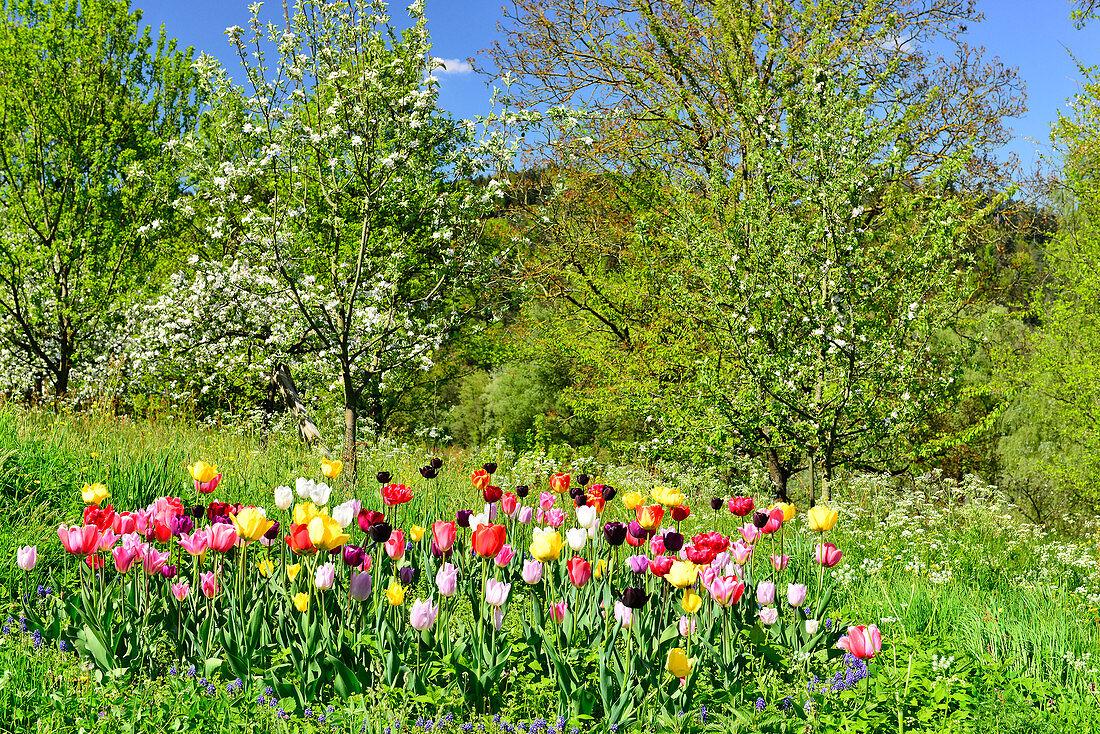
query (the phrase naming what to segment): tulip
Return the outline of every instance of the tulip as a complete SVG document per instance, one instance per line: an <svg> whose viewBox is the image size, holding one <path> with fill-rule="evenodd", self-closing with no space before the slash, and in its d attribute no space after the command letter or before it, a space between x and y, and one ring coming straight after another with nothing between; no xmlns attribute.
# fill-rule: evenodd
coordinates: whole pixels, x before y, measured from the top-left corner
<svg viewBox="0 0 1100 734"><path fill-rule="evenodd" d="M305 592L299 592L293 596L292 600L297 612L304 613L309 609L310 598L309 594Z"/></svg>
<svg viewBox="0 0 1100 734"><path fill-rule="evenodd" d="M330 461L323 459L321 461L321 471L324 476L329 479L335 479L340 475L343 466L341 461L337 460Z"/></svg>
<svg viewBox="0 0 1100 734"><path fill-rule="evenodd" d="M169 526L159 520L154 520L153 529L153 536L156 541L161 542L167 542L172 536L172 532Z"/></svg>
<svg viewBox="0 0 1100 734"><path fill-rule="evenodd" d="M550 615L553 621L560 624L564 619L567 608L567 602L563 601L551 603L549 609Z"/></svg>
<svg viewBox="0 0 1100 734"><path fill-rule="evenodd" d="M431 527L434 541L439 550L444 553L450 550L455 540L457 528L456 527L456 522L452 521L445 522L441 521L436 521Z"/></svg>
<svg viewBox="0 0 1100 734"><path fill-rule="evenodd" d="M491 606L501 606L506 603L511 589L511 585L491 578L486 581L485 592L485 599L487 604Z"/></svg>
<svg viewBox="0 0 1100 734"><path fill-rule="evenodd" d="M501 568L507 567L515 555L513 550L509 544L504 544L494 558L494 563Z"/></svg>
<svg viewBox="0 0 1100 734"><path fill-rule="evenodd" d="M491 475L483 468L475 470L471 473L471 481L475 489L482 491L491 484Z"/></svg>
<svg viewBox="0 0 1100 734"><path fill-rule="evenodd" d="M664 514L664 508L659 505L644 505L638 507L636 511L638 524L645 530L655 530L660 524Z"/></svg>
<svg viewBox="0 0 1100 734"><path fill-rule="evenodd" d="M417 598L412 604L410 608L410 623L413 628L419 631L425 630L431 627L434 623L438 614L438 608L432 604L430 600L424 600Z"/></svg>
<svg viewBox="0 0 1100 734"><path fill-rule="evenodd" d="M320 515L310 520L308 527L309 540L314 546L322 550L329 551L336 549L348 541L350 537L336 521L327 515Z"/></svg>
<svg viewBox="0 0 1100 734"><path fill-rule="evenodd" d="M649 561L649 566L651 573L658 577L664 577L674 565L675 559L669 556L658 556Z"/></svg>
<svg viewBox="0 0 1100 734"><path fill-rule="evenodd" d="M775 607L769 606L762 609L757 613L762 623L769 625L775 624L778 619L779 613L778 609Z"/></svg>
<svg viewBox="0 0 1100 734"><path fill-rule="evenodd" d="M624 523L618 522L608 522L603 527L603 532L605 540L612 546L616 547L622 545L625 540L627 532L627 527Z"/></svg>
<svg viewBox="0 0 1100 734"><path fill-rule="evenodd" d="M316 554L317 550L310 539L308 526L299 524L292 524L290 534L285 537L286 543L295 554L300 555L311 555Z"/></svg>
<svg viewBox="0 0 1100 734"><path fill-rule="evenodd" d="M718 496L711 497L710 504L713 511L716 512L721 509L724 502L722 497Z"/></svg>
<svg viewBox="0 0 1100 734"><path fill-rule="evenodd" d="M577 522L580 527L587 529L594 528L599 518L595 507L591 507L585 506L577 507L576 512Z"/></svg>
<svg viewBox="0 0 1100 734"><path fill-rule="evenodd" d="M185 582L180 582L171 584L171 593L180 603L188 596L190 589L189 583Z"/></svg>
<svg viewBox="0 0 1100 734"><path fill-rule="evenodd" d="M314 481L303 477L298 477L295 482L295 492L300 499L307 499L311 497L312 491L316 484Z"/></svg>
<svg viewBox="0 0 1100 734"><path fill-rule="evenodd" d="M867 626L861 625L848 628L848 634L839 639L836 646L847 651L858 659L865 660L875 657L881 649L881 633L875 624Z"/></svg>
<svg viewBox="0 0 1100 734"><path fill-rule="evenodd" d="M142 561L145 574L152 575L160 571L163 566L170 560L171 555L169 551L162 552L151 549L144 554Z"/></svg>
<svg viewBox="0 0 1100 734"><path fill-rule="evenodd" d="M808 525L811 530L818 532L825 532L832 529L838 520L839 515L837 510L820 505L809 509L807 513Z"/></svg>
<svg viewBox="0 0 1100 734"><path fill-rule="evenodd" d="M293 492L288 486L280 486L275 488L274 493L274 501L277 508L286 511L293 503Z"/></svg>
<svg viewBox="0 0 1100 734"><path fill-rule="evenodd" d="M501 500L503 493L500 487L493 485L489 485L482 490L482 496L486 503L493 504Z"/></svg>
<svg viewBox="0 0 1100 734"><path fill-rule="evenodd" d="M751 556L754 547L741 541L737 541L731 545L732 557L733 561L738 565L745 565Z"/></svg>
<svg viewBox="0 0 1100 734"><path fill-rule="evenodd" d="M398 606L403 603L405 594L405 589L396 579L392 579L390 584L385 593L388 602L393 606Z"/></svg>
<svg viewBox="0 0 1100 734"><path fill-rule="evenodd" d="M775 570L782 570L787 568L789 561L789 555L771 555L770 560L772 565Z"/></svg>
<svg viewBox="0 0 1100 734"><path fill-rule="evenodd" d="M685 588L694 584L697 578L698 572L698 568L694 563L679 561L675 561L664 576L675 588Z"/></svg>
<svg viewBox="0 0 1100 734"><path fill-rule="evenodd" d="M194 521L189 515L172 515L169 525L171 531L171 535L178 538L182 535L192 532L194 528Z"/></svg>
<svg viewBox="0 0 1100 734"><path fill-rule="evenodd" d="M392 476L389 472L385 471L381 471L376 474L376 479L378 483L383 485L391 482Z"/></svg>
<svg viewBox="0 0 1100 734"><path fill-rule="evenodd" d="M517 517L518 522L525 524L530 524L533 519L533 508L528 506L523 506L519 511Z"/></svg>
<svg viewBox="0 0 1100 734"><path fill-rule="evenodd" d="M681 616L678 625L678 630L681 636L686 637L695 632L696 628L696 621L693 617Z"/></svg>
<svg viewBox="0 0 1100 734"><path fill-rule="evenodd" d="M458 570L452 563L445 563L437 570L436 583L441 595L450 597L455 594L457 589Z"/></svg>
<svg viewBox="0 0 1100 734"><path fill-rule="evenodd" d="M687 614L695 614L700 609L702 602L700 595L690 588L685 589L683 598L681 602L682 607Z"/></svg>
<svg viewBox="0 0 1100 734"><path fill-rule="evenodd" d="M751 544L755 541L759 534L759 529L752 523L746 523L743 527L739 528L745 543Z"/></svg>
<svg viewBox="0 0 1100 734"><path fill-rule="evenodd" d="M343 528L347 527L356 519L361 508L358 501L353 499L345 502L333 508L331 515L334 520Z"/></svg>
<svg viewBox="0 0 1100 734"><path fill-rule="evenodd" d="M571 476L567 473L557 473L550 476L550 486L553 491L558 494L563 494L569 491Z"/></svg>
<svg viewBox="0 0 1100 734"><path fill-rule="evenodd" d="M566 539L571 549L575 552L580 552L585 546L587 542L587 532L582 528L575 528L566 531Z"/></svg>
<svg viewBox="0 0 1100 734"><path fill-rule="evenodd" d="M626 564L634 574L641 574L645 572L649 566L649 560L647 556L642 554L629 556L626 560Z"/></svg>
<svg viewBox="0 0 1100 734"><path fill-rule="evenodd" d="M302 564L299 563L295 564L286 566L286 573L288 578L291 582L295 581L301 570Z"/></svg>
<svg viewBox="0 0 1100 734"><path fill-rule="evenodd" d="M402 530L398 529L392 531L390 536L385 543L385 551L389 558L393 560L400 560L405 556L406 542L404 534Z"/></svg>
<svg viewBox="0 0 1100 734"><path fill-rule="evenodd" d="M761 533L770 534L778 531L784 522L783 518L785 513L783 509L778 507L769 510L765 524L760 529Z"/></svg>
<svg viewBox="0 0 1100 734"><path fill-rule="evenodd" d="M95 524L102 532L113 526L116 514L112 505L101 506L94 504L86 506L83 512L83 524ZM166 514L162 521L167 523L171 519L171 515ZM170 498L174 500L177 498Z"/></svg>
<svg viewBox="0 0 1100 734"><path fill-rule="evenodd" d="M664 555L668 549L666 547L664 541L664 535L660 534L656 534L653 538L650 539L649 548L650 546L650 552L653 556Z"/></svg>
<svg viewBox="0 0 1100 734"><path fill-rule="evenodd" d="M115 567L118 573L126 573L131 567L137 556L137 550L133 548L120 547L114 547L111 552Z"/></svg>
<svg viewBox="0 0 1100 734"><path fill-rule="evenodd" d="M699 569L699 579L703 588L709 588L710 584L719 576L718 570L710 566L707 566Z"/></svg>
<svg viewBox="0 0 1100 734"><path fill-rule="evenodd" d="M545 511L550 510L555 505L557 497L556 495L550 492L540 492L539 499L539 508Z"/></svg>
<svg viewBox="0 0 1100 734"><path fill-rule="evenodd" d="M651 492L651 496L654 501L666 507L671 507L683 504L685 499L683 493L678 490L667 487L654 487Z"/></svg>
<svg viewBox="0 0 1100 734"><path fill-rule="evenodd" d="M28 572L34 569L37 561L37 546L24 546L17 549L17 566L21 569Z"/></svg>
<svg viewBox="0 0 1100 734"><path fill-rule="evenodd" d="M690 508L685 505L678 505L671 508L671 513L672 517L675 522L680 522L687 518L690 514Z"/></svg>
<svg viewBox="0 0 1100 734"><path fill-rule="evenodd" d="M218 590L218 585L216 575L214 572L202 572L200 575L202 592L206 597L211 599L214 598Z"/></svg>
<svg viewBox="0 0 1100 734"><path fill-rule="evenodd" d="M222 553L226 553L233 547L236 542L238 535L233 525L217 524L213 524L208 530L208 541L210 549Z"/></svg>
<svg viewBox="0 0 1100 734"><path fill-rule="evenodd" d="M402 585L407 586L414 585L418 576L419 570L413 566L402 566L398 571L398 577Z"/></svg>
<svg viewBox="0 0 1100 734"><path fill-rule="evenodd" d="M627 493L622 497L622 501L625 507L629 510L634 511L644 502L645 496L639 492L633 491Z"/></svg>
<svg viewBox="0 0 1100 734"><path fill-rule="evenodd" d="M492 614L492 621L494 628L498 631L502 629L505 612L502 607L494 607Z"/></svg>
<svg viewBox="0 0 1100 734"><path fill-rule="evenodd" d="M412 525L409 530L409 538L414 543L420 543L426 532L426 528L418 525Z"/></svg>
<svg viewBox="0 0 1100 734"><path fill-rule="evenodd" d="M742 517L751 513L755 507L753 497L738 496L728 499L728 508L731 513L737 516Z"/></svg>
<svg viewBox="0 0 1100 734"><path fill-rule="evenodd" d="M176 577L178 573L178 569L177 565L165 565L160 568L160 574L163 578L167 579L171 579Z"/></svg>
<svg viewBox="0 0 1100 734"><path fill-rule="evenodd" d="M314 583L317 590L328 590L333 586L335 579L335 566L331 563L320 564L316 569Z"/></svg>
<svg viewBox="0 0 1100 734"><path fill-rule="evenodd" d="M469 510L458 510L456 513L456 520L458 527L469 528L471 524L470 519L473 514L473 512Z"/></svg>
<svg viewBox="0 0 1100 734"><path fill-rule="evenodd" d="M631 627L632 622L633 610L629 607L624 605L622 601L616 601L614 605L614 610L615 618L621 629L627 629Z"/></svg>
<svg viewBox="0 0 1100 734"><path fill-rule="evenodd" d="M212 481L217 473L217 466L209 464L200 460L193 465L188 467L191 475L194 481L200 483L206 483Z"/></svg>
<svg viewBox="0 0 1100 734"><path fill-rule="evenodd" d="M107 489L102 483L85 484L81 491L82 498L85 503L91 505L102 505L103 501L110 495Z"/></svg>
<svg viewBox="0 0 1100 734"><path fill-rule="evenodd" d="M99 536L99 529L94 525L86 525L82 527L62 525L58 526L58 535L66 551L73 555L81 554L86 555L94 552L98 549Z"/></svg>
<svg viewBox="0 0 1100 734"><path fill-rule="evenodd" d="M351 578L349 586L349 594L351 598L357 601L363 601L370 597L372 586L372 578L371 574L364 572L353 572Z"/></svg>
<svg viewBox="0 0 1100 734"><path fill-rule="evenodd" d="M808 619L805 623L805 630L807 634L811 636L817 634L819 627L819 620L815 619Z"/></svg>
<svg viewBox="0 0 1100 734"><path fill-rule="evenodd" d="M411 489L403 484L397 483L384 485L381 490L382 497L384 505L391 507L411 501L413 497Z"/></svg>
<svg viewBox="0 0 1100 734"><path fill-rule="evenodd" d="M707 588L711 595L720 606L725 607L735 604L739 601L743 594L745 587L744 583L738 580L736 576L729 575L715 578Z"/></svg>
<svg viewBox="0 0 1100 734"><path fill-rule="evenodd" d="M438 470L429 464L424 466L420 467L419 472L423 478L428 479L435 479L438 475Z"/></svg>
<svg viewBox="0 0 1100 734"><path fill-rule="evenodd" d="M532 540L529 550L532 557L544 563L558 559L562 546L562 540L558 532L549 528L538 529L534 528Z"/></svg>
<svg viewBox="0 0 1100 734"><path fill-rule="evenodd" d="M787 599L789 604L796 607L802 605L807 595L807 586L804 584L799 584L788 584L786 593Z"/></svg>
<svg viewBox="0 0 1100 734"><path fill-rule="evenodd" d="M685 678L690 673L691 667L691 663L688 659L683 649L678 647L670 649L666 661L666 670L672 674L675 678Z"/></svg>
<svg viewBox="0 0 1100 734"><path fill-rule="evenodd" d="M815 546L815 561L825 567L830 568L836 565L840 560L843 552L834 545L830 543L820 543Z"/></svg>
<svg viewBox="0 0 1100 734"><path fill-rule="evenodd" d="M532 585L537 583L542 579L544 569L542 563L537 560L529 559L524 561L522 571L522 578L528 584Z"/></svg>
<svg viewBox="0 0 1100 734"><path fill-rule="evenodd" d="M590 580L592 573L591 567L588 561L578 556L574 556L567 561L567 569L570 580L573 585L578 588L582 587Z"/></svg>
<svg viewBox="0 0 1100 734"><path fill-rule="evenodd" d="M757 602L765 606L773 604L775 600L775 586L773 582L769 581L763 581L757 584L756 591Z"/></svg>
<svg viewBox="0 0 1100 734"><path fill-rule="evenodd" d="M683 535L673 530L670 530L663 535L663 545L670 553L677 553L684 547L684 540Z"/></svg>
<svg viewBox="0 0 1100 734"><path fill-rule="evenodd" d="M365 509L361 509L355 518L358 526L362 532L369 534L371 527L375 524L383 521L384 517L381 513Z"/></svg>
<svg viewBox="0 0 1100 734"><path fill-rule="evenodd" d="M789 522L796 515L796 509L794 505L790 503L781 502L777 502L773 507L782 511L782 522Z"/></svg>
<svg viewBox="0 0 1100 734"><path fill-rule="evenodd" d="M471 546L475 553L485 558L495 557L504 545L506 537L506 528L502 525L484 525L474 530L471 540Z"/></svg>
<svg viewBox="0 0 1100 734"><path fill-rule="evenodd" d="M342 555L345 565L354 568L361 566L366 558L366 551L361 547L353 545L345 545L342 550Z"/></svg>
<svg viewBox="0 0 1100 734"><path fill-rule="evenodd" d="M266 578L270 577L274 571L274 564L268 559L264 559L256 563L259 573Z"/></svg>
<svg viewBox="0 0 1100 734"><path fill-rule="evenodd" d="M550 510L546 513L546 521L548 525L554 528L560 527L565 522L565 512L563 509L555 507Z"/></svg>
<svg viewBox="0 0 1100 734"><path fill-rule="evenodd" d="M639 609L645 606L649 597L641 587L628 587L623 590L621 600L624 605L632 609Z"/></svg>
<svg viewBox="0 0 1100 734"><path fill-rule="evenodd" d="M259 540L271 528L274 523L266 518L266 512L263 508L247 507L231 516L233 527L235 527L238 535L245 540L254 541Z"/></svg>
<svg viewBox="0 0 1100 734"><path fill-rule="evenodd" d="M310 498L317 506L322 506L328 503L332 490L326 483L321 482L313 484L310 490Z"/></svg>

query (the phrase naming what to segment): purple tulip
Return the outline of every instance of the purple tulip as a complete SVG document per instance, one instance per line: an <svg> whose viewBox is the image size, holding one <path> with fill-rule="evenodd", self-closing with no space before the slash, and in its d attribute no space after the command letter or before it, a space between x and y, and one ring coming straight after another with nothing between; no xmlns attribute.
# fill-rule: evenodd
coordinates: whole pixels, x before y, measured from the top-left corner
<svg viewBox="0 0 1100 734"><path fill-rule="evenodd" d="M646 573L649 567L649 558L643 554L629 556L626 560L628 567L636 574L642 574Z"/></svg>
<svg viewBox="0 0 1100 734"><path fill-rule="evenodd" d="M647 537L648 531L640 526L640 524L636 521L631 521L627 529L633 538L640 539Z"/></svg>
<svg viewBox="0 0 1100 734"><path fill-rule="evenodd" d="M351 598L357 601L363 601L370 597L372 586L372 577L370 573L364 572L353 573L351 578L349 591Z"/></svg>
<svg viewBox="0 0 1100 734"><path fill-rule="evenodd" d="M178 514L171 517L169 527L174 538L184 534L188 534L194 529L194 523L191 517L184 514Z"/></svg>
<svg viewBox="0 0 1100 734"><path fill-rule="evenodd" d="M165 565L161 567L160 572L163 578L167 579L171 579L177 576L178 569L176 565Z"/></svg>
<svg viewBox="0 0 1100 734"><path fill-rule="evenodd" d="M469 510L459 510L456 514L456 521L458 526L464 528L470 528L470 518L473 513Z"/></svg>
<svg viewBox="0 0 1100 734"><path fill-rule="evenodd" d="M358 546L352 545L345 545L343 548L343 560L346 565L350 567L358 567L362 565L366 557L366 553L364 549Z"/></svg>
<svg viewBox="0 0 1100 734"><path fill-rule="evenodd" d="M411 566L403 566L398 570L398 575L402 585L408 586L414 584L418 575L418 569Z"/></svg>
<svg viewBox="0 0 1100 734"><path fill-rule="evenodd" d="M413 628L420 631L430 628L437 618L438 612L438 608L432 604L430 600L423 600L418 598L412 604L410 610L410 623Z"/></svg>
<svg viewBox="0 0 1100 734"><path fill-rule="evenodd" d="M457 587L458 570L452 563L445 563L439 568L436 578L436 583L441 594L445 596L451 596L456 593Z"/></svg>

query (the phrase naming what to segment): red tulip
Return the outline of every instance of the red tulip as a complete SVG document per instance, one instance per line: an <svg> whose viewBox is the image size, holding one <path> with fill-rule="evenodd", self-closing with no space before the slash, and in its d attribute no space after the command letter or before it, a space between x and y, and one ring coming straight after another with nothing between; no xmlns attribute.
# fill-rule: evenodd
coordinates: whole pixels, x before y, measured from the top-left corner
<svg viewBox="0 0 1100 734"><path fill-rule="evenodd" d="M443 553L447 552L452 546L455 540L457 527L455 521L436 521L432 526L433 539L437 548Z"/></svg>
<svg viewBox="0 0 1100 734"><path fill-rule="evenodd" d="M767 534L773 533L780 529L783 523L783 510L779 508L774 508L768 512L768 522L760 529L762 533Z"/></svg>
<svg viewBox="0 0 1100 734"><path fill-rule="evenodd" d="M655 576L662 577L670 570L673 564L674 560L671 556L661 555L650 560L649 565L650 570Z"/></svg>
<svg viewBox="0 0 1100 734"><path fill-rule="evenodd" d="M159 520L156 519L153 534L155 539L159 542L167 542L172 536L171 530L169 526Z"/></svg>
<svg viewBox="0 0 1100 734"><path fill-rule="evenodd" d="M588 561L583 558L578 556L574 556L567 561L567 569L570 580L573 585L578 588L582 587L590 580L592 573L591 567Z"/></svg>
<svg viewBox="0 0 1100 734"><path fill-rule="evenodd" d="M85 561L87 565L93 569L97 570L103 567L105 560L99 553L95 553L90 555L86 556Z"/></svg>
<svg viewBox="0 0 1100 734"><path fill-rule="evenodd" d="M553 491L558 494L563 494L568 492L571 478L569 474L565 473L556 473L550 476L550 486Z"/></svg>
<svg viewBox="0 0 1100 734"><path fill-rule="evenodd" d="M506 531L504 525L481 525L474 531L471 542L473 550L479 555L486 558L495 557L505 543Z"/></svg>
<svg viewBox="0 0 1100 734"><path fill-rule="evenodd" d="M502 510L506 516L511 517L516 513L518 506L518 498L513 492L507 492L509 493L504 493L500 501Z"/></svg>
<svg viewBox="0 0 1100 734"><path fill-rule="evenodd" d="M383 502L387 506L394 506L409 502L413 497L411 489L403 484L388 484L383 486L381 490Z"/></svg>
<svg viewBox="0 0 1100 734"><path fill-rule="evenodd" d="M486 502L491 504L500 500L502 496L502 491L500 487L493 485L489 485L482 490L483 497Z"/></svg>
<svg viewBox="0 0 1100 734"><path fill-rule="evenodd" d="M626 535L626 541L629 546L634 547L639 547L646 543L646 540L643 538L638 538L628 532Z"/></svg>
<svg viewBox="0 0 1100 734"><path fill-rule="evenodd" d="M743 517L752 513L755 507L754 499L752 497L736 496L728 500L728 508L731 513L739 517Z"/></svg>
<svg viewBox="0 0 1100 734"><path fill-rule="evenodd" d="M477 469L471 473L471 480L474 487L480 491L484 491L490 484L491 480L491 476L485 469Z"/></svg>
<svg viewBox="0 0 1100 734"><path fill-rule="evenodd" d="M671 510L672 517L675 522L679 522L687 518L690 513L690 509L685 505L676 505Z"/></svg>
<svg viewBox="0 0 1100 734"><path fill-rule="evenodd" d="M318 550L313 544L309 536L308 526L303 524L291 524L291 533L285 537L286 543L295 554L314 555Z"/></svg>
<svg viewBox="0 0 1100 734"><path fill-rule="evenodd" d="M385 516L381 513L376 511L361 509L357 516L357 523L362 531L365 533L369 532L370 526L383 521Z"/></svg>
<svg viewBox="0 0 1100 734"><path fill-rule="evenodd" d="M116 514L112 505L108 505L102 508L97 505L88 505L85 509L83 515L83 520L85 525L92 524L97 526L102 531L112 527L116 516Z"/></svg>
<svg viewBox="0 0 1100 734"><path fill-rule="evenodd" d="M640 505L636 508L637 522L641 527L647 530L654 530L659 526L663 518L664 512L664 508L660 505Z"/></svg>
<svg viewBox="0 0 1100 734"><path fill-rule="evenodd" d="M603 496L603 489L605 485L594 485L588 489L586 497L587 505L595 508L598 513L602 513L605 507L606 501Z"/></svg>

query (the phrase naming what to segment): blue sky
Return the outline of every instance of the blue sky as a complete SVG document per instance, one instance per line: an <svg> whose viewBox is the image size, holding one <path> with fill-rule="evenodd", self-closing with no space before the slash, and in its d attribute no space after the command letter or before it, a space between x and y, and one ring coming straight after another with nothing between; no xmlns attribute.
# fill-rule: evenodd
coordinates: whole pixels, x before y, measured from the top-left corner
<svg viewBox="0 0 1100 734"><path fill-rule="evenodd" d="M1050 155L1049 136L1050 123L1078 88L1080 75L1070 55L1071 50L1086 64L1100 63L1100 20L1082 30L1075 29L1069 19L1071 4L1065 0L980 0L978 8L986 17L982 23L971 25L967 39L972 45L985 47L989 55L999 57L1006 65L1018 67L1027 88L1028 112L1022 117L1007 121L1016 136L1007 149L1017 154L1027 170L1033 167L1041 155ZM188 45L216 56L233 71L238 67L223 33L227 26L247 24L247 0L132 0L134 6L144 10L143 22L157 28L163 24L169 35ZM501 0L428 0L427 11L435 56L462 61L470 57L480 57L497 36L496 25L501 16ZM440 74L440 104L458 117L470 118L488 112L491 92L485 79L460 67L458 73ZM400 0L389 5L394 17L401 15L407 2ZM267 9L282 7L278 0L268 0Z"/></svg>

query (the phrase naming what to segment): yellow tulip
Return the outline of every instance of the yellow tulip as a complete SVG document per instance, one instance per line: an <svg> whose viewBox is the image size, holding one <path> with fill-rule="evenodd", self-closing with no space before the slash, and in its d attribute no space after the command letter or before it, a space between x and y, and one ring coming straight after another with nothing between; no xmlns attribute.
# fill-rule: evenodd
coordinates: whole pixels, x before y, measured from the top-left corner
<svg viewBox="0 0 1100 734"><path fill-rule="evenodd" d="M274 570L274 567L272 563L268 558L257 562L257 567L260 573L265 577L270 577Z"/></svg>
<svg viewBox="0 0 1100 734"><path fill-rule="evenodd" d="M630 492L623 495L622 502L627 509L632 511L636 509L645 499L644 495L636 491Z"/></svg>
<svg viewBox="0 0 1100 734"><path fill-rule="evenodd" d="M101 505L110 494L104 484L97 483L95 484L85 484L81 492L83 501L88 504L92 504Z"/></svg>
<svg viewBox="0 0 1100 734"><path fill-rule="evenodd" d="M342 470L342 462L338 460L330 461L323 459L321 461L321 472L326 478L333 479L337 478L340 474Z"/></svg>
<svg viewBox="0 0 1100 734"><path fill-rule="evenodd" d="M295 505L293 515L293 523L300 525L308 525L314 518L328 514L327 510L320 510L311 502L301 503Z"/></svg>
<svg viewBox="0 0 1100 734"><path fill-rule="evenodd" d="M301 569L301 562L293 565L288 565L286 568L286 572L288 577L291 582L295 581Z"/></svg>
<svg viewBox="0 0 1100 734"><path fill-rule="evenodd" d="M314 546L322 550L330 551L346 543L350 538L337 521L327 515L318 515L309 521L308 528L309 537Z"/></svg>
<svg viewBox="0 0 1100 734"><path fill-rule="evenodd" d="M676 588L685 588L693 585L697 579L698 569L694 563L681 561L675 561L664 577Z"/></svg>
<svg viewBox="0 0 1100 734"><path fill-rule="evenodd" d="M666 670L679 679L687 676L691 669L691 662L687 657L683 649L677 647L669 651L666 663Z"/></svg>
<svg viewBox="0 0 1100 734"><path fill-rule="evenodd" d="M293 597L293 602L296 608L300 612L306 612L309 606L310 597L308 593L300 592Z"/></svg>
<svg viewBox="0 0 1100 734"><path fill-rule="evenodd" d="M664 509L659 505L644 505L637 512L637 521L640 526L647 530L655 530L660 524L664 516Z"/></svg>
<svg viewBox="0 0 1100 734"><path fill-rule="evenodd" d="M191 475L195 481L202 483L210 482L217 474L217 466L209 464L200 460L193 465L188 467Z"/></svg>
<svg viewBox="0 0 1100 734"><path fill-rule="evenodd" d="M398 583L396 579L390 581L391 582L385 593L388 601L393 606L398 606L403 603L405 594L405 588Z"/></svg>
<svg viewBox="0 0 1100 734"><path fill-rule="evenodd" d="M780 508L783 512L783 522L788 522L796 515L796 509L793 504L781 502L778 502L773 505L772 509Z"/></svg>
<svg viewBox="0 0 1100 734"><path fill-rule="evenodd" d="M274 525L273 521L267 519L265 509L253 507L245 507L238 513L231 516L231 520L239 536L249 541L258 541Z"/></svg>
<svg viewBox="0 0 1100 734"><path fill-rule="evenodd" d="M529 548L532 557L541 562L546 562L558 559L563 545L560 534L556 531L548 529L542 530L535 528L533 532L532 542Z"/></svg>
<svg viewBox="0 0 1100 734"><path fill-rule="evenodd" d="M419 542L425 534L426 530L425 528L417 525L413 525L409 530L409 537L412 542Z"/></svg>
<svg viewBox="0 0 1100 734"><path fill-rule="evenodd" d="M825 506L819 505L810 509L807 514L809 528L814 531L819 532L825 532L832 529L838 520L839 515L837 510Z"/></svg>
<svg viewBox="0 0 1100 734"><path fill-rule="evenodd" d="M667 487L655 487L651 493L653 500L666 507L674 507L683 504L685 500L683 493L677 490Z"/></svg>
<svg viewBox="0 0 1100 734"><path fill-rule="evenodd" d="M686 588L682 602L682 607L687 614L694 614L700 609L702 602L700 595L696 593L692 588Z"/></svg>
<svg viewBox="0 0 1100 734"><path fill-rule="evenodd" d="M592 573L593 577L597 579L601 579L605 572L607 567L607 562L605 559L601 559L593 566Z"/></svg>

